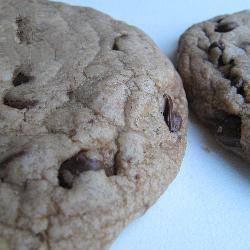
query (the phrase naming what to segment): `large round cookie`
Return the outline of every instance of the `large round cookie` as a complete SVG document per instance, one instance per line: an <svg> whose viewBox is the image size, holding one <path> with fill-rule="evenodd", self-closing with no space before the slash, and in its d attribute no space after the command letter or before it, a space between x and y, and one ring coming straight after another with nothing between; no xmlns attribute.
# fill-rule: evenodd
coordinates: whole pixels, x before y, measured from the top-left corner
<svg viewBox="0 0 250 250"><path fill-rule="evenodd" d="M0 117L0 245L0 249L51 249L55 250L88 249L106 249L123 228L134 218L144 213L158 198L174 178L179 170L185 147L187 119L187 104L181 80L171 63L145 34L136 28L115 20L104 14L89 8L75 7L42 1L12 1L1 0L0 16L1 20Z"/></svg>
<svg viewBox="0 0 250 250"><path fill-rule="evenodd" d="M180 40L178 55L178 69L182 77L187 94L190 106L204 123L209 127L223 146L250 161L250 11L244 11L230 15L220 16L199 24L194 25L183 34Z"/></svg>

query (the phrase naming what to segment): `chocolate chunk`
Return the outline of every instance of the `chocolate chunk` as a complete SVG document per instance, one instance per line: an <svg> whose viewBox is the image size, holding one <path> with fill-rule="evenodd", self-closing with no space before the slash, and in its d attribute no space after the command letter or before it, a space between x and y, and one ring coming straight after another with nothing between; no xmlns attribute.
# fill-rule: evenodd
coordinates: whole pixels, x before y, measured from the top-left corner
<svg viewBox="0 0 250 250"><path fill-rule="evenodd" d="M210 45L208 49L209 53L210 53L213 48L219 48L220 50L224 50L225 49L225 45L220 39L218 42L214 42Z"/></svg>
<svg viewBox="0 0 250 250"><path fill-rule="evenodd" d="M163 96L166 98L165 108L163 113L164 119L168 126L170 127L170 120L172 115L173 109L173 103L171 97L167 95Z"/></svg>
<svg viewBox="0 0 250 250"><path fill-rule="evenodd" d="M221 33L229 32L236 28L237 26L238 28L238 24L235 22L229 22L227 23L220 23L216 26L215 31L218 32L223 32Z"/></svg>
<svg viewBox="0 0 250 250"><path fill-rule="evenodd" d="M117 50L118 52L119 48L117 44L116 40L115 40L112 47L112 50Z"/></svg>
<svg viewBox="0 0 250 250"><path fill-rule="evenodd" d="M16 86L20 85L24 83L26 83L33 79L34 78L28 75L23 72L19 72L14 78L12 82L14 86Z"/></svg>
<svg viewBox="0 0 250 250"><path fill-rule="evenodd" d="M170 132L177 132L180 130L182 123L182 119L180 115L177 112L173 111L173 103L171 97L165 94L166 100L165 108L163 113L164 119L167 124L169 128Z"/></svg>
<svg viewBox="0 0 250 250"><path fill-rule="evenodd" d="M59 185L65 188L69 189L73 187L73 182L75 177L79 176L81 172L88 171L97 171L103 169L104 169L107 176L115 175L114 174L114 170L112 170L112 167L107 167L102 161L95 159L91 159L86 156L86 151L82 150L69 159L63 162L60 167L59 170L58 175Z"/></svg>
<svg viewBox="0 0 250 250"><path fill-rule="evenodd" d="M218 59L218 66L222 66L225 65L223 61L223 58L221 54Z"/></svg>
<svg viewBox="0 0 250 250"><path fill-rule="evenodd" d="M241 129L241 119L239 116L235 115L227 115L224 119L218 122L219 124L217 129L217 133L219 141L223 143L225 145L231 147L240 147Z"/></svg>
<svg viewBox="0 0 250 250"><path fill-rule="evenodd" d="M71 171L66 169L62 169L59 173L58 177L59 181L59 185L65 188L69 189L73 187L74 176L71 172Z"/></svg>
<svg viewBox="0 0 250 250"><path fill-rule="evenodd" d="M244 82L243 79L240 77L236 77L232 79L231 80L231 85L235 87L237 90L237 94L242 94L240 95L244 96L244 84L243 86Z"/></svg>
<svg viewBox="0 0 250 250"><path fill-rule="evenodd" d="M229 62L229 65L230 63L231 67L233 67L237 64L235 64L235 60L233 59L232 58Z"/></svg>
<svg viewBox="0 0 250 250"><path fill-rule="evenodd" d="M20 109L28 108L28 109L33 107L37 105L38 104L38 100L20 100L16 99L8 98L8 95L4 97L4 104L9 106L13 108Z"/></svg>

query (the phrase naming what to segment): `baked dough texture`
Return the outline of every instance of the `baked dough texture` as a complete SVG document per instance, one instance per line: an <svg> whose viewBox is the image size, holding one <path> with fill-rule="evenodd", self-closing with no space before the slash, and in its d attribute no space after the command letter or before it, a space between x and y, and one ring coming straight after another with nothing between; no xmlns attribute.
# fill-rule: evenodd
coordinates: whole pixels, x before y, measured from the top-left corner
<svg viewBox="0 0 250 250"><path fill-rule="evenodd" d="M13 249L17 250L36 249L42 250L97 249L107 249L123 228L133 219L141 215L157 200L177 174L183 157L186 141L187 113L187 103L181 80L171 63L148 37L140 30L90 8L75 7L59 3L51 3L44 1L25 1L0 0L0 7L0 85L0 249Z"/></svg>
<svg viewBox="0 0 250 250"><path fill-rule="evenodd" d="M226 148L243 157L246 161L250 162L250 10L246 10L234 14L219 16L207 21L194 25L187 30L182 36L179 43L178 56L178 70L182 78L190 106L197 115L212 132L220 143Z"/></svg>

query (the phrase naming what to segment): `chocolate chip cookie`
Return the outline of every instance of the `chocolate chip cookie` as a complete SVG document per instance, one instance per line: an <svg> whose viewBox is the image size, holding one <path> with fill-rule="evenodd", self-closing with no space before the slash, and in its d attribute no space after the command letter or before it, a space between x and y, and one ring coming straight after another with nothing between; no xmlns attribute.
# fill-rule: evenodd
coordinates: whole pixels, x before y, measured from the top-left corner
<svg viewBox="0 0 250 250"><path fill-rule="evenodd" d="M92 9L42 1L16 1L7 0L1 1L0 16L1 21L0 96L0 249L51 249L55 250L84 249L106 249L125 226L133 219L143 214L158 198L177 174L185 150L187 119L187 104L181 80L170 61L164 56L150 38L137 28L115 20L104 14Z"/></svg>
<svg viewBox="0 0 250 250"><path fill-rule="evenodd" d="M204 123L212 132L223 146L239 155L250 163L250 11L246 10L235 14L220 16L199 24L194 25L183 34L180 40L178 54L178 69L182 77L190 105L193 110Z"/></svg>

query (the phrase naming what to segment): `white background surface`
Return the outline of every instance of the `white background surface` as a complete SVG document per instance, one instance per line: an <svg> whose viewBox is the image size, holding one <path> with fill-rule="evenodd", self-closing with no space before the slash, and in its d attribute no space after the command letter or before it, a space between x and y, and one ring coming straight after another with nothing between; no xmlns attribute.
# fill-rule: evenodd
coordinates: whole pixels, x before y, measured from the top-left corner
<svg viewBox="0 0 250 250"><path fill-rule="evenodd" d="M183 162L181 170L177 177L155 205L143 216L130 224L113 244L110 250L237 250L250 250L250 167L239 159L219 147L199 123L191 115L189 125L187 150ZM80 1L67 0L63 1L75 5L90 6L107 13L116 18L137 26L149 34L166 55L172 58L177 46L179 37L187 28L193 24L222 14L235 12L245 9L250 9L250 0L222 0L218 1L200 0L165 0L144 1L128 0L121 1L115 0L99 0Z"/></svg>

